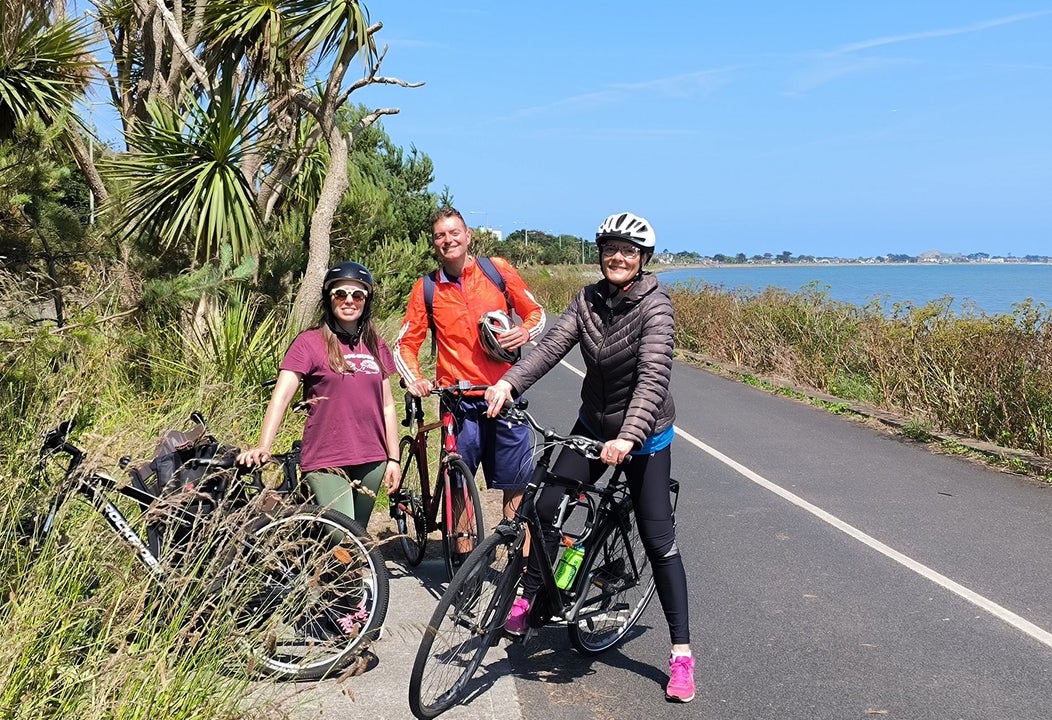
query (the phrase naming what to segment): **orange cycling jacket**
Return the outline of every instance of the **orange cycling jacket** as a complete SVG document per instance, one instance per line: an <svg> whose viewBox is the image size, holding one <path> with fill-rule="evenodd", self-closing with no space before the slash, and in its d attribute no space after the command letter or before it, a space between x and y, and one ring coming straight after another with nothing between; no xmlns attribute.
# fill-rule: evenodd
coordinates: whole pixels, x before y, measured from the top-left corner
<svg viewBox="0 0 1052 720"><path fill-rule="evenodd" d="M439 269L432 305L434 322L437 332L436 381L443 386L461 380L476 384L494 384L509 369L509 364L493 358L483 349L478 332L478 322L482 315L493 310L506 309L507 303L502 292L479 268L474 257L468 257L459 284L448 279L443 271ZM423 377L419 362L419 353L429 329L428 316L423 295L423 278L413 285L404 320L394 347L395 367L406 385ZM544 327L547 316L522 279L506 259L493 256L492 261L503 278L515 312L534 341Z"/></svg>

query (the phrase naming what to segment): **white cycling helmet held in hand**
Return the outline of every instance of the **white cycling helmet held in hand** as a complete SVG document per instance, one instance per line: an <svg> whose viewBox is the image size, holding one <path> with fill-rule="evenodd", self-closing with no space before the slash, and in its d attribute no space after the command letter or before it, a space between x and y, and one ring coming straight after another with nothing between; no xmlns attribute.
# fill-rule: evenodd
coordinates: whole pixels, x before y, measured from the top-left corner
<svg viewBox="0 0 1052 720"><path fill-rule="evenodd" d="M509 363L515 363L520 357L520 349L508 350L500 346L499 337L512 330L514 326L511 319L507 313L501 310L496 310L485 313L481 316L478 323L479 334L483 347L490 356L497 360Z"/></svg>
<svg viewBox="0 0 1052 720"><path fill-rule="evenodd" d="M622 240L630 243L638 247L647 254L652 254L656 246L656 236L651 225L646 219L629 212L624 212L611 215L598 227L595 237L596 244L601 246L605 240Z"/></svg>

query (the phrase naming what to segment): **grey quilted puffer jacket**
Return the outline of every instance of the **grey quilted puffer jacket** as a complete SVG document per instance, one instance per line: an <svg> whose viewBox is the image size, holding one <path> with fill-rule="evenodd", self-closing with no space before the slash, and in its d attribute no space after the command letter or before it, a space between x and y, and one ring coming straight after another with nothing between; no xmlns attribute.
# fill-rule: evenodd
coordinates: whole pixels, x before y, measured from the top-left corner
<svg viewBox="0 0 1052 720"><path fill-rule="evenodd" d="M669 388L672 365L674 320L670 296L653 274L644 274L642 279L630 286L626 294L613 303L608 300L614 289L604 280L583 288L555 324L540 340L538 345L503 376L520 395L559 362L576 344L580 345L586 368L586 375L582 386L580 415L586 425L604 441L619 438L630 439L638 448L649 437L666 429L674 423L675 411Z"/></svg>

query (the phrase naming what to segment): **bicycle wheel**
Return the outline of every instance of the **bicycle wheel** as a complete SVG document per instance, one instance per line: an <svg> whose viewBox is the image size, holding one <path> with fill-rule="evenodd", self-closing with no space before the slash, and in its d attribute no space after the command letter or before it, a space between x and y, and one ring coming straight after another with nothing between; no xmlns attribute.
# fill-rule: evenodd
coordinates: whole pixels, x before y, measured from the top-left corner
<svg viewBox="0 0 1052 720"><path fill-rule="evenodd" d="M468 694L470 681L490 647L495 646L502 635L504 623L515 599L523 565L521 552L525 529L520 526L508 526L507 530L500 529L484 541L464 563L443 595L423 635L415 660L409 683L409 704L414 717L424 719L434 718L465 698Z"/></svg>
<svg viewBox="0 0 1052 720"><path fill-rule="evenodd" d="M456 560L457 554L473 551L481 542L485 535L485 523L477 483L465 464L458 457L448 458L442 467L448 478L448 493L444 494L442 508L444 514L443 531L443 549L447 573L447 577L451 579L458 570ZM465 515L458 526L456 508L462 508Z"/></svg>
<svg viewBox="0 0 1052 720"><path fill-rule="evenodd" d="M369 536L358 524L336 511L308 505L277 510L251 522L231 553L231 558L215 587L225 608L230 608L235 621L236 634L253 658L255 670L284 679L317 680L349 664L379 633L388 608L389 582L384 565Z"/></svg>
<svg viewBox="0 0 1052 720"><path fill-rule="evenodd" d="M392 504L392 512L400 538L400 545L407 564L414 567L420 564L424 557L427 540L427 519L425 515L422 492L424 468L419 466L414 438L406 436L400 440L401 483L396 502Z"/></svg>
<svg viewBox="0 0 1052 720"><path fill-rule="evenodd" d="M597 538L595 547L579 571L584 574L580 589L581 595L572 613L568 627L571 643L581 654L590 655L601 653L619 642L638 620L654 595L655 587L651 565L645 553L637 527L630 517L625 517L623 522L611 521Z"/></svg>

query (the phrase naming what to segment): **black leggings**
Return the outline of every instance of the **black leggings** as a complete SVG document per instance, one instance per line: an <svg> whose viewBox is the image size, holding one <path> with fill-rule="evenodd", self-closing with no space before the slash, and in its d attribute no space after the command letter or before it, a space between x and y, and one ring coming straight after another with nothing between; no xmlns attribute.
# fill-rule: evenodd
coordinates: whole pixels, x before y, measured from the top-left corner
<svg viewBox="0 0 1052 720"><path fill-rule="evenodd" d="M685 571L676 541L669 490L670 474L670 448L652 454L634 456L624 467L625 474L641 539L653 570L658 596L668 624L672 644L689 644L689 614ZM603 462L588 460L569 449L561 451L552 469L554 475L567 478L586 478L593 485L610 467ZM548 486L536 497L536 508L543 525L548 527L555 516L564 493L563 487ZM524 583L524 596L531 600L540 588L540 553L530 553ZM560 537L553 533L546 533L545 544L549 557L554 557ZM579 421L572 430L573 434L590 435Z"/></svg>

